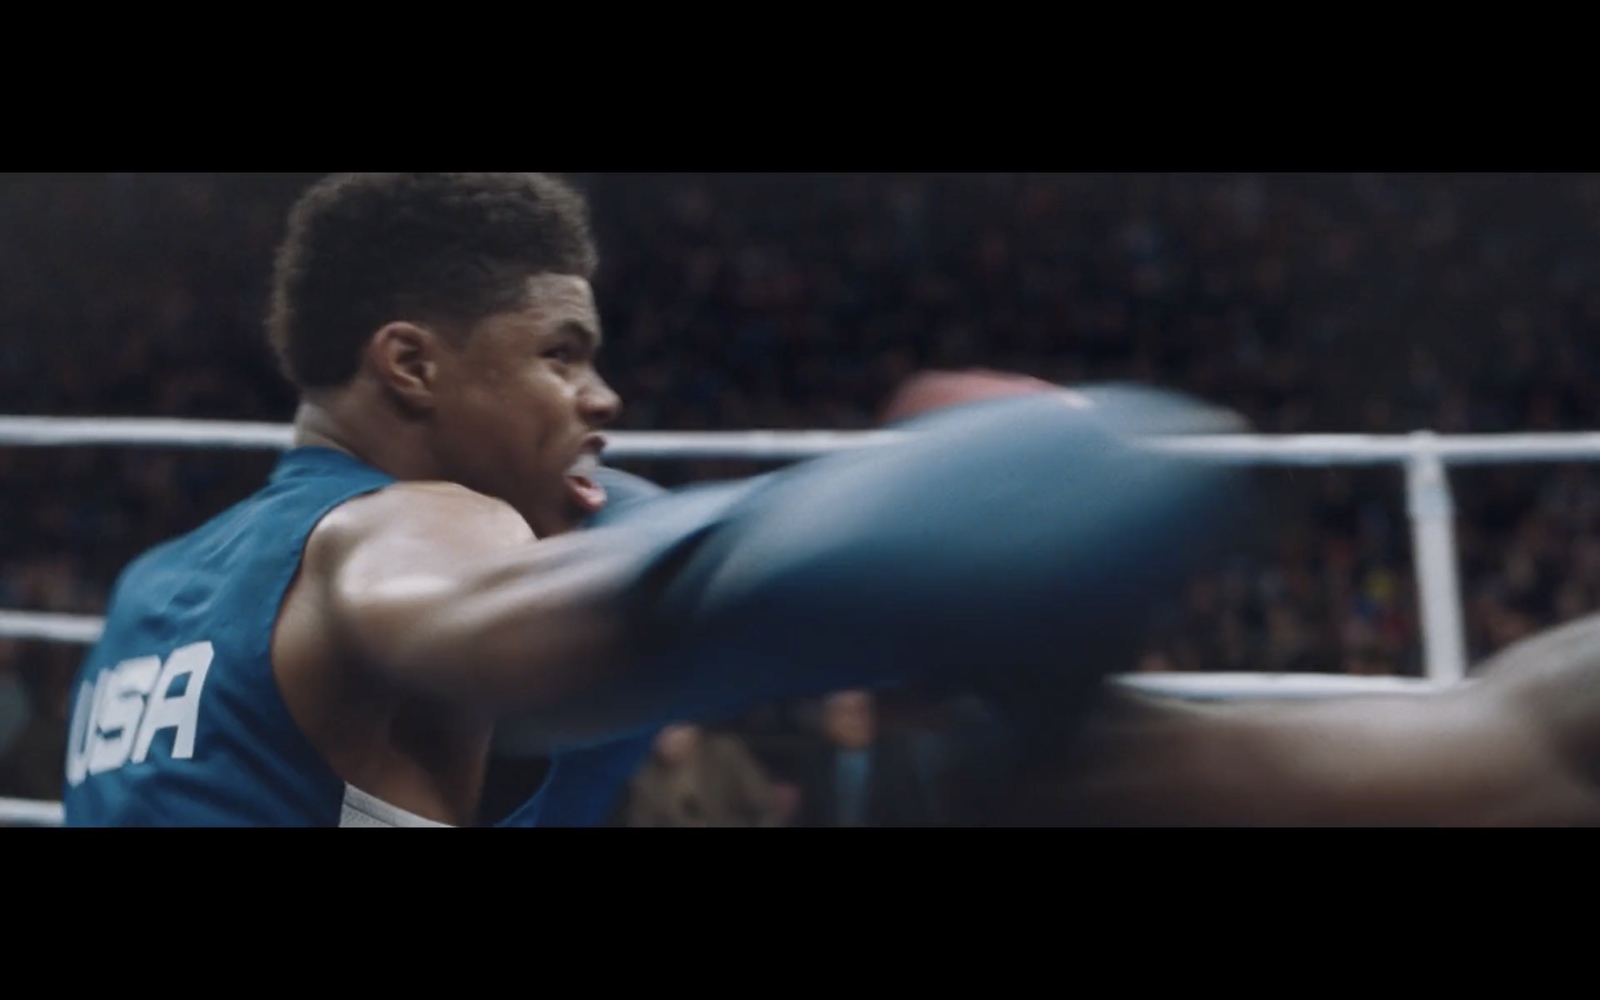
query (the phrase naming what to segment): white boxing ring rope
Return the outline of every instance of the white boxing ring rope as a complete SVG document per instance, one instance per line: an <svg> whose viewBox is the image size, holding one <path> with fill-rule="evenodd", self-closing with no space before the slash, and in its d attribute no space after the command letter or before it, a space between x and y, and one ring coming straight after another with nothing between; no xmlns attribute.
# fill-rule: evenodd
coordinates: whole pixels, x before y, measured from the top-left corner
<svg viewBox="0 0 1600 1000"><path fill-rule="evenodd" d="M1168 447L1253 464L1311 466L1404 464L1420 603L1427 678L1244 674L1124 675L1116 682L1148 694L1204 700L1310 698L1363 694L1424 693L1462 683L1467 672L1451 498L1446 465L1600 460L1600 433L1437 436L1429 431L1402 436L1348 435L1267 436L1237 435L1170 439ZM283 450L293 442L289 425L164 419L0 417L0 447L79 447L90 446ZM751 431L747 432L626 432L609 434L608 460L729 459L788 461L894 440L904 432ZM93 645L100 633L101 618L0 610L0 638ZM0 825L60 826L60 803L0 799Z"/></svg>

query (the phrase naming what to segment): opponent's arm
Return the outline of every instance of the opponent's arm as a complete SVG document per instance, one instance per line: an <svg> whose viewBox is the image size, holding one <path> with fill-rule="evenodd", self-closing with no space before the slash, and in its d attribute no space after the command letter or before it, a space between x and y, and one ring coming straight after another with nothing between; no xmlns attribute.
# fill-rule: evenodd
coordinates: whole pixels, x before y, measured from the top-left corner
<svg viewBox="0 0 1600 1000"><path fill-rule="evenodd" d="M1457 691L1419 696L1354 697L1306 702L1203 705L1117 694L1109 697L1072 752L1023 784L1015 803L1021 822L1129 825L1582 825L1600 823L1600 799L1595 782L1600 751L1600 617L1582 622L1512 647L1484 666L1481 679Z"/></svg>

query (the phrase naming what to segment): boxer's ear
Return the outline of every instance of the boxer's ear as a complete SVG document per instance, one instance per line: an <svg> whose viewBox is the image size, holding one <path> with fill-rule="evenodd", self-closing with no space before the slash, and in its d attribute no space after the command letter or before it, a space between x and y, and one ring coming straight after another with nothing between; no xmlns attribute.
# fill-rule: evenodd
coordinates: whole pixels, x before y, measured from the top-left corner
<svg viewBox="0 0 1600 1000"><path fill-rule="evenodd" d="M408 410L425 411L434 408L436 390L445 346L438 334L428 328L411 323L397 322L384 325L370 340L364 358L364 364L385 390L395 396Z"/></svg>

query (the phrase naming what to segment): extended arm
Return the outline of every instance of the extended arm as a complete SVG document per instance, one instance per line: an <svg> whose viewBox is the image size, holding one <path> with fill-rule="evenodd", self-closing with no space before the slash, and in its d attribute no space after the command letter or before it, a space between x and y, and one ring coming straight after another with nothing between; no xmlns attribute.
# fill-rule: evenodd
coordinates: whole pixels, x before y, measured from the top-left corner
<svg viewBox="0 0 1600 1000"><path fill-rule="evenodd" d="M1556 630L1507 650L1485 665L1478 680L1456 691L1418 696L1353 697L1307 702L1204 705L1111 694L1072 751L1036 771L1022 784L1015 803L1017 822L1118 825L1382 825L1471 826L1600 824L1600 799L1595 782L1600 745L1600 617Z"/></svg>
<svg viewBox="0 0 1600 1000"><path fill-rule="evenodd" d="M538 727L551 742L572 743L634 724L657 722L662 706L644 701L647 692L629 683L645 651L637 617L650 598L651 577L712 524L723 500L713 497L663 508L649 523L596 529L537 542L521 518L500 503L452 486L404 484L347 505L320 529L306 560L307 574L323 591L333 630L350 658L398 687L492 717L515 716Z"/></svg>
<svg viewBox="0 0 1600 1000"><path fill-rule="evenodd" d="M943 416L897 443L832 455L783 470L750 488L708 488L626 505L609 525L537 543L498 505L446 487L402 486L350 505L345 530L329 530L329 559L313 561L353 655L402 685L497 716L520 715L562 742L619 736L674 721L711 717L752 703L873 685L912 674L1004 698L1035 735L1060 725L1041 705L1076 702L1138 634L1171 583L1225 550L1242 527L1239 499L1249 477L1229 466L1156 453L1135 436L1157 427L1214 428L1212 412L1166 396L1124 394L1009 400ZM1081 667L1069 675L1054 666L1069 645L1080 652ZM1008 672L986 669L997 642L1008 645Z"/></svg>

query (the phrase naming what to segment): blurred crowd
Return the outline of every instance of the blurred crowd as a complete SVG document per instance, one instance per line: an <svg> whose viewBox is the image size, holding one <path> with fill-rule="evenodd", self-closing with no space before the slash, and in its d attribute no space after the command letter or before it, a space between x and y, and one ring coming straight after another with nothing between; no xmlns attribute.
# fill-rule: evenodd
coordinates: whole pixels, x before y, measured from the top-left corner
<svg viewBox="0 0 1600 1000"><path fill-rule="evenodd" d="M894 384L917 368L981 366L1022 371L1063 383L1127 379L1182 389L1242 412L1264 433L1575 430L1600 427L1600 177L1584 175L1042 175L595 175L573 175L591 195L604 258L597 290L608 341L602 370L627 400L624 429L868 428ZM0 413L287 421L294 404L260 338L272 255L290 201L315 175L9 175L0 184ZM1216 576L1196 581L1129 670L1420 673L1420 640L1401 472L1383 468L1273 472L1273 515L1260 543ZM922 824L950 811L949 776L966 767L953 734L983 727L969 706L901 704L850 692L819 705L778 707L733 726L665 733L618 822L652 825ZM97 613L119 568L145 546L190 528L256 488L274 457L253 452L0 448L0 608ZM1468 468L1452 471L1471 655L1479 658L1534 630L1600 607L1600 475L1576 465ZM57 798L66 682L79 651L72 647L0 643L0 795ZM668 483L756 471L738 462L638 466L634 470Z"/></svg>
<svg viewBox="0 0 1600 1000"><path fill-rule="evenodd" d="M1003 766L1003 737L979 704L919 702L885 692L843 691L805 705L766 709L729 726L678 725L662 731L619 806L613 823L633 827L925 827L971 822L982 809L974 793L983 786L984 771Z"/></svg>

